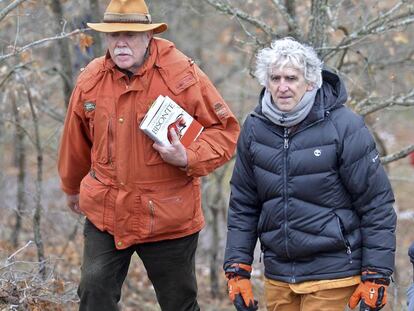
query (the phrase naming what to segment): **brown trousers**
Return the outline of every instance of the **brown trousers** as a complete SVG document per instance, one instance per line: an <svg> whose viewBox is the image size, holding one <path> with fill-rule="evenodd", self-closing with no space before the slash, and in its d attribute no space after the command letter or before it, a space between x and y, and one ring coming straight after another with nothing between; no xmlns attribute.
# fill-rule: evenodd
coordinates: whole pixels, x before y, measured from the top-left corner
<svg viewBox="0 0 414 311"><path fill-rule="evenodd" d="M267 311L342 311L346 310L346 306L350 297L358 285L330 289L320 290L304 294L295 293L289 286L279 286L266 279L265 282L265 295Z"/></svg>

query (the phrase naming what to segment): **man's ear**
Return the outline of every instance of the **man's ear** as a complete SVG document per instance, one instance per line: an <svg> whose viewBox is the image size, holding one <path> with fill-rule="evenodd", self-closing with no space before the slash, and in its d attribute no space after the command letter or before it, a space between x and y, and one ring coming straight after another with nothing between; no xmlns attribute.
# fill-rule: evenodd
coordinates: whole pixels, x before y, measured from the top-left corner
<svg viewBox="0 0 414 311"><path fill-rule="evenodd" d="M307 91L312 91L314 89L314 85L312 84L308 84L306 90Z"/></svg>

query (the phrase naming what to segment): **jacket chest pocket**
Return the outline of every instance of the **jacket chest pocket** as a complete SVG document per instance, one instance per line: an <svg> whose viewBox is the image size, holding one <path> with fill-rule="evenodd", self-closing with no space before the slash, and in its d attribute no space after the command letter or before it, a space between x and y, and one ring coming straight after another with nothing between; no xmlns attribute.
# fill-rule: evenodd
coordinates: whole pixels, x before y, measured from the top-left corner
<svg viewBox="0 0 414 311"><path fill-rule="evenodd" d="M94 127L95 119L95 110L91 110L93 111L85 111L85 115L87 119L88 123L89 132L89 136L92 142L94 139L94 131L95 125ZM87 103L90 104L92 103Z"/></svg>
<svg viewBox="0 0 414 311"><path fill-rule="evenodd" d="M114 140L114 129L111 115L109 110L107 106L109 105L109 100L103 100L103 105L97 105L94 117L90 124L90 130L93 135L93 143L92 152L93 160L101 164L107 164L111 162L114 154L113 150Z"/></svg>

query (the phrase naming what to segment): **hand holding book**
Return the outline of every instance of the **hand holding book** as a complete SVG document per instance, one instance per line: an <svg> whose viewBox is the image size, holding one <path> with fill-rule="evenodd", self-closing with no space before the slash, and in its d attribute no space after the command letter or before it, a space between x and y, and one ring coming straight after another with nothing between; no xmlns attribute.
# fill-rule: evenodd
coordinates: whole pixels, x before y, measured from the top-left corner
<svg viewBox="0 0 414 311"><path fill-rule="evenodd" d="M156 142L153 144L153 148L158 151L162 159L169 164L183 168L187 166L187 156L184 145L180 141L175 128L170 128L168 133L171 138L171 145L165 146Z"/></svg>

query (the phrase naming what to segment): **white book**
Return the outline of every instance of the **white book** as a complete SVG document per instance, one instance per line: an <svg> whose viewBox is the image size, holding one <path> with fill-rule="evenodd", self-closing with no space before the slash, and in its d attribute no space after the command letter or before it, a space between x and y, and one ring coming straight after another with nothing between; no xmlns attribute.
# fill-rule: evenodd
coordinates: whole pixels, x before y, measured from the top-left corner
<svg viewBox="0 0 414 311"><path fill-rule="evenodd" d="M166 146L171 144L171 136L169 132L173 128L177 134L182 144L187 147L196 139L203 130L203 126L198 122L189 114L170 98L167 96L160 95L151 106L140 124L139 128L154 141L158 143Z"/></svg>

